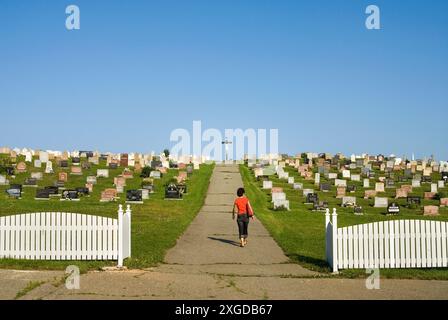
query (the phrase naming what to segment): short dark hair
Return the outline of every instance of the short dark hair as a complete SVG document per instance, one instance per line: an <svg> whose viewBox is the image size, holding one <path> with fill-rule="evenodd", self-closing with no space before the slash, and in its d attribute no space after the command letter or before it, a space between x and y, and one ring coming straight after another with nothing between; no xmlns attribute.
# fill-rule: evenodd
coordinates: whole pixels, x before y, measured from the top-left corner
<svg viewBox="0 0 448 320"><path fill-rule="evenodd" d="M239 188L237 191L237 196L240 197L244 195L245 193L245 189L243 188Z"/></svg>

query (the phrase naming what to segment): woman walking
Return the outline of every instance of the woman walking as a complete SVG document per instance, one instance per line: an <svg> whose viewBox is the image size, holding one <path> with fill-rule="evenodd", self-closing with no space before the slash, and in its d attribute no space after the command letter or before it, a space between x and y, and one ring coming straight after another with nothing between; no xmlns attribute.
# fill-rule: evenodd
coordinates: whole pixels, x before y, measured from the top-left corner
<svg viewBox="0 0 448 320"><path fill-rule="evenodd" d="M244 188L239 188L237 191L237 198L234 203L233 212L232 216L234 221L236 216L239 232L240 246L243 247L247 244L248 232L248 227L250 218L254 219L254 214L248 198L245 196L245 192Z"/></svg>

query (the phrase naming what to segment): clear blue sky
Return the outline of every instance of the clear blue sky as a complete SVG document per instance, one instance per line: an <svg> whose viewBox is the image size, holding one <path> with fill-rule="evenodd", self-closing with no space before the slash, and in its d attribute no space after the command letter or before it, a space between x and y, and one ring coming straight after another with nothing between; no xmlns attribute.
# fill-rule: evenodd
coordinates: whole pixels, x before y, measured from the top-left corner
<svg viewBox="0 0 448 320"><path fill-rule="evenodd" d="M280 132L280 151L294 154L300 151L359 153L363 152L423 156L434 154L439 158L448 159L448 1L381 1L345 0L315 1L211 0L183 1L41 0L0 0L0 145L54 149L98 149L104 151L158 151L170 145L169 134L175 128L191 128L193 120L201 120L206 128L278 128ZM370 3L380 6L382 31L370 31L365 28L365 9ZM81 31L65 30L65 7L70 4L79 5L81 12Z"/></svg>

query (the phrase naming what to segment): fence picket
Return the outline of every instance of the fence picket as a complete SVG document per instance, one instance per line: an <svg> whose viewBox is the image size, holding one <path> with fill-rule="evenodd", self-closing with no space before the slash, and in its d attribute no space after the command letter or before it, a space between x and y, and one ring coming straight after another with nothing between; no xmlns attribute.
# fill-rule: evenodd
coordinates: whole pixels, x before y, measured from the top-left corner
<svg viewBox="0 0 448 320"><path fill-rule="evenodd" d="M359 262L359 268L363 268L365 267L364 252L364 243L363 228L362 224L357 226L358 230L358 242L359 258L358 256Z"/></svg>
<svg viewBox="0 0 448 320"><path fill-rule="evenodd" d="M374 257L373 262L374 260L373 267L375 268L379 268L379 242L378 223L373 223L373 241L374 253Z"/></svg>
<svg viewBox="0 0 448 320"><path fill-rule="evenodd" d="M415 244L416 240L415 227L415 223L414 219L409 221L410 225L410 267L415 268L416 266L416 248Z"/></svg>
<svg viewBox="0 0 448 320"><path fill-rule="evenodd" d="M431 222L429 221L425 221L426 235L426 259L427 267L432 267L432 256L431 237Z"/></svg>
<svg viewBox="0 0 448 320"><path fill-rule="evenodd" d="M405 264L406 268L409 268L411 265L410 243L410 236L411 234L410 229L410 225L409 220L404 220L404 229L405 235L404 233L405 251Z"/></svg>
<svg viewBox="0 0 448 320"><path fill-rule="evenodd" d="M378 226L379 230L378 229L379 235L378 234L379 248L379 268L384 268L385 263L384 260L385 255L384 254L384 223L382 222L380 222Z"/></svg>
<svg viewBox="0 0 448 320"><path fill-rule="evenodd" d="M363 226L363 237L364 255L364 262L365 268L369 268L370 263L369 256L369 239L368 226L369 225L365 224Z"/></svg>
<svg viewBox="0 0 448 320"><path fill-rule="evenodd" d="M448 266L447 259L447 231L448 223L444 222L441 225L441 238L442 248L441 246L442 254L442 265L443 267L447 267Z"/></svg>
<svg viewBox="0 0 448 320"><path fill-rule="evenodd" d="M390 268L390 251L389 242L390 238L389 231L389 225L388 221L385 221L384 224L384 256L385 254L384 263L384 267L386 268Z"/></svg>

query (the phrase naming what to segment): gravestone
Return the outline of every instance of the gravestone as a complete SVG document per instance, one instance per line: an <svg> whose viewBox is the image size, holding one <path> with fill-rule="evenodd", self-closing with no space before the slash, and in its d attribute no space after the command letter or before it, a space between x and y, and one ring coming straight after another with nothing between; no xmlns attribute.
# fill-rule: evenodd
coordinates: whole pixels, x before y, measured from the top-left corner
<svg viewBox="0 0 448 320"><path fill-rule="evenodd" d="M337 187L336 199L337 198L343 198L346 194L346 187Z"/></svg>
<svg viewBox="0 0 448 320"><path fill-rule="evenodd" d="M438 188L445 188L445 183L442 179L441 181L438 181Z"/></svg>
<svg viewBox="0 0 448 320"><path fill-rule="evenodd" d="M385 192L384 183L380 182L376 183L375 187L375 191L378 192Z"/></svg>
<svg viewBox="0 0 448 320"><path fill-rule="evenodd" d="M363 187L366 188L370 188L370 179L364 179L363 182Z"/></svg>
<svg viewBox="0 0 448 320"><path fill-rule="evenodd" d="M358 174L354 174L351 176L351 180L356 182L360 182L361 180L361 176Z"/></svg>
<svg viewBox="0 0 448 320"><path fill-rule="evenodd" d="M9 197L17 199L20 199L22 194L22 189L20 185L11 185L6 191Z"/></svg>
<svg viewBox="0 0 448 320"><path fill-rule="evenodd" d="M354 214L357 215L363 215L363 210L361 206L356 206L358 205L354 206Z"/></svg>
<svg viewBox="0 0 448 320"><path fill-rule="evenodd" d="M142 191L140 190L128 190L126 193L126 203L142 204L143 202Z"/></svg>
<svg viewBox="0 0 448 320"><path fill-rule="evenodd" d="M395 188L395 184L394 180L390 179L386 179L386 188Z"/></svg>
<svg viewBox="0 0 448 320"><path fill-rule="evenodd" d="M81 168L84 170L90 170L91 168L91 164L88 162L84 161L83 163L82 161Z"/></svg>
<svg viewBox="0 0 448 320"><path fill-rule="evenodd" d="M279 187L272 187L271 190L272 195L274 193L281 193L283 192L283 188Z"/></svg>
<svg viewBox="0 0 448 320"><path fill-rule="evenodd" d="M78 192L78 194L81 196L89 196L90 193L89 188L85 187L79 187L74 189Z"/></svg>
<svg viewBox="0 0 448 320"><path fill-rule="evenodd" d="M97 178L109 178L109 170L107 169L97 169Z"/></svg>
<svg viewBox="0 0 448 320"><path fill-rule="evenodd" d="M294 184L295 180L294 177L289 177L288 180L288 184Z"/></svg>
<svg viewBox="0 0 448 320"><path fill-rule="evenodd" d="M321 174L317 173L315 175L315 185L319 185L320 183L320 175Z"/></svg>
<svg viewBox="0 0 448 320"><path fill-rule="evenodd" d="M50 198L50 194L48 190L44 189L37 189L36 191L35 200L49 200Z"/></svg>
<svg viewBox="0 0 448 320"><path fill-rule="evenodd" d="M417 188L421 187L421 181L419 180L414 180L416 179L412 180L412 186L413 188Z"/></svg>
<svg viewBox="0 0 448 320"><path fill-rule="evenodd" d="M80 167L72 166L71 169L71 175L78 175L78 176L82 175L82 168Z"/></svg>
<svg viewBox="0 0 448 320"><path fill-rule="evenodd" d="M97 177L95 176L87 176L86 182L94 185L97 184Z"/></svg>
<svg viewBox="0 0 448 320"><path fill-rule="evenodd" d="M41 180L43 179L43 173L41 172L33 172L32 174L31 172L31 177L32 179Z"/></svg>
<svg viewBox="0 0 448 320"><path fill-rule="evenodd" d="M364 198L367 199L373 198L377 196L377 192L374 190L365 190L365 194Z"/></svg>
<svg viewBox="0 0 448 320"><path fill-rule="evenodd" d="M77 191L75 190L64 190L61 195L61 201L79 201L79 195Z"/></svg>
<svg viewBox="0 0 448 320"><path fill-rule="evenodd" d="M314 193L314 190L312 189L303 189L303 196L306 197L307 197L308 194Z"/></svg>
<svg viewBox="0 0 448 320"><path fill-rule="evenodd" d="M143 190L140 190L142 194L142 200L148 200L149 198L149 192L150 194L149 190L145 189L141 189Z"/></svg>
<svg viewBox="0 0 448 320"><path fill-rule="evenodd" d="M37 187L37 179L33 178L27 178L24 182L23 186L26 187Z"/></svg>
<svg viewBox="0 0 448 320"><path fill-rule="evenodd" d="M421 197L417 196L408 196L407 199L407 204L410 205L419 205L417 206L421 205Z"/></svg>
<svg viewBox="0 0 448 320"><path fill-rule="evenodd" d="M272 189L273 184L272 181L263 181L263 189Z"/></svg>
<svg viewBox="0 0 448 320"><path fill-rule="evenodd" d="M408 196L408 190L402 188L398 188L397 190L396 188L396 197L395 197L396 199L401 198L407 198Z"/></svg>
<svg viewBox="0 0 448 320"><path fill-rule="evenodd" d="M347 185L347 181L345 180L339 179L335 179L335 186L338 187L346 187Z"/></svg>
<svg viewBox="0 0 448 320"><path fill-rule="evenodd" d="M165 190L165 199L179 200L182 199L182 194L178 188L175 184L172 183L168 185Z"/></svg>
<svg viewBox="0 0 448 320"><path fill-rule="evenodd" d="M114 162L110 162L108 167L109 169L114 170L118 168L118 164Z"/></svg>
<svg viewBox="0 0 448 320"><path fill-rule="evenodd" d="M348 196L344 196L342 199L342 206L345 207L351 207L356 206L356 197Z"/></svg>
<svg viewBox="0 0 448 320"><path fill-rule="evenodd" d="M17 173L25 173L27 171L27 167L25 163L26 162L21 162L17 164L16 169Z"/></svg>
<svg viewBox="0 0 448 320"><path fill-rule="evenodd" d="M58 181L63 182L67 182L68 180L68 176L66 172L59 172L58 177Z"/></svg>
<svg viewBox="0 0 448 320"><path fill-rule="evenodd" d="M437 193L429 192L424 192L424 199L426 200L430 200L434 199L434 198L436 194Z"/></svg>
<svg viewBox="0 0 448 320"><path fill-rule="evenodd" d="M318 194L316 193L308 193L306 197L306 203L313 203L313 204L318 202L319 200Z"/></svg>
<svg viewBox="0 0 448 320"><path fill-rule="evenodd" d="M286 194L282 192L276 192L278 193L273 193L272 196L272 202L274 202L278 200L286 200Z"/></svg>
<svg viewBox="0 0 448 320"><path fill-rule="evenodd" d="M289 211L290 209L290 207L289 200L285 200L287 199L283 200L278 200L274 201L273 206L274 210L280 210L280 209Z"/></svg>
<svg viewBox="0 0 448 320"><path fill-rule="evenodd" d="M375 197L374 207L377 208L387 208L388 206L388 198L382 197Z"/></svg>
<svg viewBox="0 0 448 320"><path fill-rule="evenodd" d="M115 201L118 195L116 189L109 188L109 189L104 190L101 194L101 198L100 202L110 202Z"/></svg>
<svg viewBox="0 0 448 320"><path fill-rule="evenodd" d="M424 206L424 216L438 216L439 214L439 208L438 206L428 205L429 206Z"/></svg>
<svg viewBox="0 0 448 320"><path fill-rule="evenodd" d="M348 185L346 191L347 192L352 193L356 192L356 186L354 185Z"/></svg>
<svg viewBox="0 0 448 320"><path fill-rule="evenodd" d="M52 174L54 173L53 168L53 163L50 161L49 160L46 164L45 173L48 174Z"/></svg>
<svg viewBox="0 0 448 320"><path fill-rule="evenodd" d="M42 162L41 161L36 159L34 162L34 167L37 168L41 168L42 164Z"/></svg>
<svg viewBox="0 0 448 320"><path fill-rule="evenodd" d="M351 174L350 170L343 170L342 173L342 177L348 179L350 179L351 175Z"/></svg>
<svg viewBox="0 0 448 320"><path fill-rule="evenodd" d="M303 188L303 183L294 183L293 185L293 189L296 190L302 190Z"/></svg>
<svg viewBox="0 0 448 320"><path fill-rule="evenodd" d="M85 186L89 191L89 193L92 193L93 192L94 184L92 183L86 183Z"/></svg>
<svg viewBox="0 0 448 320"><path fill-rule="evenodd" d="M59 162L59 167L64 169L69 167L69 163L68 160L62 160L60 161Z"/></svg>
<svg viewBox="0 0 448 320"><path fill-rule="evenodd" d="M431 192L433 193L437 193L438 191L438 184L432 183L431 186Z"/></svg>
<svg viewBox="0 0 448 320"><path fill-rule="evenodd" d="M6 176L2 175L0 175L0 185L9 185L9 181L7 180Z"/></svg>
<svg viewBox="0 0 448 320"><path fill-rule="evenodd" d="M320 186L320 190L323 192L329 192L331 189L331 185L328 183L321 183Z"/></svg>
<svg viewBox="0 0 448 320"><path fill-rule="evenodd" d="M400 213L400 209L399 205L394 202L392 203L388 206L388 211L387 211L389 215L396 215Z"/></svg>
<svg viewBox="0 0 448 320"><path fill-rule="evenodd" d="M440 201L440 206L443 207L448 207L448 198L441 198Z"/></svg>
<svg viewBox="0 0 448 320"><path fill-rule="evenodd" d="M328 175L328 179L331 180L337 179L337 173L329 173Z"/></svg>
<svg viewBox="0 0 448 320"><path fill-rule="evenodd" d="M161 179L161 172L157 170L153 170L155 171L151 171L150 176L150 178L157 179ZM181 174L181 173L180 171L179 174L179 178Z"/></svg>
<svg viewBox="0 0 448 320"><path fill-rule="evenodd" d="M121 154L120 159L120 166L125 167L126 167L130 164L128 162L129 160L129 155L127 154Z"/></svg>

